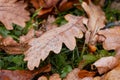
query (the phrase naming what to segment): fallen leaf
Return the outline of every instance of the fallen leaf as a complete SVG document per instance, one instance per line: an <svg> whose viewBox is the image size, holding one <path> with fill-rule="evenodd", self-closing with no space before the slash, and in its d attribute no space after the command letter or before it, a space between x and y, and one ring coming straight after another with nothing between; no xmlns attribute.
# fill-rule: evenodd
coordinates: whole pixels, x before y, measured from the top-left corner
<svg viewBox="0 0 120 80"><path fill-rule="evenodd" d="M20 43L24 44L22 43L28 43L29 41L29 40L33 38L35 34L35 30L33 29L34 28L30 29L26 35L20 36Z"/></svg>
<svg viewBox="0 0 120 80"><path fill-rule="evenodd" d="M99 76L96 76L96 78L95 76L93 80L104 80L100 78L102 77Z"/></svg>
<svg viewBox="0 0 120 80"><path fill-rule="evenodd" d="M53 10L53 6L52 8L44 9L40 10L38 14L40 16L41 16L50 12Z"/></svg>
<svg viewBox="0 0 120 80"><path fill-rule="evenodd" d="M31 46L25 53L25 59L23 60L28 61L28 64L27 65L30 70L32 70L35 68L33 67L38 67L40 63L41 60L45 60L47 56L48 56L50 51L52 51L58 54L60 51L62 47L62 43L63 43L71 50L73 50L75 48L76 44L75 37L78 38L82 38L83 36L83 34L81 30L82 27L85 28L82 22L82 17L74 16L69 14L65 16L66 20L68 20L68 23L60 27L56 28L53 29L48 31L41 36L37 38L33 39L29 42L30 47Z"/></svg>
<svg viewBox="0 0 120 80"><path fill-rule="evenodd" d="M78 73L79 78L92 77L94 77L96 73L97 72L92 72L85 70L80 70Z"/></svg>
<svg viewBox="0 0 120 80"><path fill-rule="evenodd" d="M86 77L84 78L80 80L93 80L93 77Z"/></svg>
<svg viewBox="0 0 120 80"><path fill-rule="evenodd" d="M44 29L44 32L48 31L54 28L57 28L59 26L53 22L55 22L55 17L53 15L49 15L47 20L45 20L41 27L42 28Z"/></svg>
<svg viewBox="0 0 120 80"><path fill-rule="evenodd" d="M119 0L115 0L111 3L110 7L111 9L120 10L120 1Z"/></svg>
<svg viewBox="0 0 120 80"><path fill-rule="evenodd" d="M95 5L90 1L92 0L87 0L89 1L88 4L85 2L82 3L82 6L86 13L87 13L88 17L88 21L87 25L86 25L88 29L85 35L86 41L85 39L85 43L91 45L95 45L97 40L97 37L99 36L96 35L99 30L105 26L105 22L106 20L105 15L101 8L100 7L100 6Z"/></svg>
<svg viewBox="0 0 120 80"><path fill-rule="evenodd" d="M3 38L2 39L0 43L0 48L6 52L10 54L20 54L24 52L25 48L25 46L20 44L15 41L12 37L8 36L9 37Z"/></svg>
<svg viewBox="0 0 120 80"><path fill-rule="evenodd" d="M6 70L0 70L0 80L30 80L34 77L30 71L18 70L14 71Z"/></svg>
<svg viewBox="0 0 120 80"><path fill-rule="evenodd" d="M36 70L31 71L27 70L17 70L13 71L9 70L0 70L0 80L32 80L35 76L35 75L39 74L43 72L49 72L51 70L51 66L49 63L48 65L40 68Z"/></svg>
<svg viewBox="0 0 120 80"><path fill-rule="evenodd" d="M120 59L120 35L119 37L120 33L120 26L115 26L112 28L101 30L99 31L98 34L103 37L105 38L102 40L101 40L103 43L103 48L107 50L115 50L116 52L115 58L116 57L118 59Z"/></svg>
<svg viewBox="0 0 120 80"><path fill-rule="evenodd" d="M69 73L68 74L64 80L81 80L81 78L79 78L78 73L80 70L81 69L76 68L74 69Z"/></svg>
<svg viewBox="0 0 120 80"><path fill-rule="evenodd" d="M49 80L62 80L60 77L60 75L56 73L54 73L54 74L50 76Z"/></svg>
<svg viewBox="0 0 120 80"><path fill-rule="evenodd" d="M57 27L59 26L55 24L54 25L55 19L55 17L53 15L49 15L47 20L44 20L41 27L40 28L40 29L35 31L35 36L38 37L39 37L45 33L45 32Z"/></svg>
<svg viewBox="0 0 120 80"><path fill-rule="evenodd" d="M36 9L40 8L40 7L44 8L48 8L56 6L56 4L57 4L59 0L31 0L31 2Z"/></svg>
<svg viewBox="0 0 120 80"><path fill-rule="evenodd" d="M115 50L120 47L120 35L119 37L120 33L120 26L118 26L113 28L102 30L99 31L98 34L104 36L105 38L104 42L103 40L103 45L104 49L109 50Z"/></svg>
<svg viewBox="0 0 120 80"><path fill-rule="evenodd" d="M27 5L22 1L12 0L0 0L0 20L5 26L8 30L12 30L13 29L12 24L13 23L20 25L21 27L25 27L25 21L28 21L29 19L29 13L24 9Z"/></svg>
<svg viewBox="0 0 120 80"><path fill-rule="evenodd" d="M45 14L51 12L56 5L59 1L60 0L31 0L31 2L36 9L42 8L38 14L40 16Z"/></svg>
<svg viewBox="0 0 120 80"><path fill-rule="evenodd" d="M39 80L48 80L46 76L42 76L37 79Z"/></svg>
<svg viewBox="0 0 120 80"><path fill-rule="evenodd" d="M105 75L103 79L106 80L120 80L120 64L115 68L113 69Z"/></svg>
<svg viewBox="0 0 120 80"><path fill-rule="evenodd" d="M14 45L19 45L12 37L8 36L8 37L2 39L0 44L5 46Z"/></svg>
<svg viewBox="0 0 120 80"><path fill-rule="evenodd" d="M62 0L62 1L59 6L59 11L65 11L70 9L74 7L74 4L76 4L80 2L77 0Z"/></svg>
<svg viewBox="0 0 120 80"><path fill-rule="evenodd" d="M95 66L97 69L100 75L101 74L106 73L108 71L112 69L118 65L118 61L115 57L111 56L109 57L103 57L95 62L92 66Z"/></svg>

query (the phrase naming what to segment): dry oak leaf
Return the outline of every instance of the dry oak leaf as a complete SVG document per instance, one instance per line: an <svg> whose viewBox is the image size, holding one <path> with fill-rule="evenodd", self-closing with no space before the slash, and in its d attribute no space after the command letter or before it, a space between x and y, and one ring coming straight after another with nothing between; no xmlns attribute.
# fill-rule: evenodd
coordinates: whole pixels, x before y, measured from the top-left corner
<svg viewBox="0 0 120 80"><path fill-rule="evenodd" d="M115 50L120 47L120 26L115 26L117 27L112 28L99 31L98 34L104 36L105 38L104 42L103 40L103 45L104 49L109 50Z"/></svg>
<svg viewBox="0 0 120 80"><path fill-rule="evenodd" d="M30 80L34 77L31 71L19 70L14 71L6 70L0 70L0 80Z"/></svg>
<svg viewBox="0 0 120 80"><path fill-rule="evenodd" d="M79 78L91 77L95 76L96 72L92 72L85 70L80 70L78 73Z"/></svg>
<svg viewBox="0 0 120 80"><path fill-rule="evenodd" d="M60 75L56 73L55 73L51 75L49 79L50 80L62 80L60 77Z"/></svg>
<svg viewBox="0 0 120 80"><path fill-rule="evenodd" d="M120 80L120 63L118 66L109 72L104 76L102 80Z"/></svg>
<svg viewBox="0 0 120 80"><path fill-rule="evenodd" d="M37 79L39 80L48 80L46 76L42 76Z"/></svg>
<svg viewBox="0 0 120 80"><path fill-rule="evenodd" d="M21 26L22 27L26 26L25 25L25 21L28 21L29 19L29 14L24 8L28 5L24 3L24 1L10 0L0 0L0 20L5 26L8 30L12 30L13 29L12 24L13 23L14 23Z"/></svg>
<svg viewBox="0 0 120 80"><path fill-rule="evenodd" d="M30 47L31 46L25 53L25 59L23 60L28 61L27 65L30 70L32 70L35 68L33 67L38 67L40 63L41 60L45 60L47 56L48 56L50 51L52 51L58 54L61 51L62 45L63 42L70 50L73 50L75 48L76 44L75 36L77 38L82 38L83 36L83 34L81 30L82 26L84 29L84 26L82 22L83 17L75 16L74 16L70 14L69 14L65 16L65 19L68 20L68 23L64 25L60 26L62 27L55 28L51 30L48 31L41 36L37 38L33 39L29 42Z"/></svg>
<svg viewBox="0 0 120 80"><path fill-rule="evenodd" d="M35 34L35 30L32 28L31 28L26 35L20 36L20 41L18 42L23 43L28 43L30 39L32 39L33 38Z"/></svg>
<svg viewBox="0 0 120 80"><path fill-rule="evenodd" d="M0 80L33 80L34 77L38 74L39 74L43 72L43 73L46 72L52 71L51 70L51 65L49 64L45 66L38 69L32 71L28 70L13 70L15 71L9 70L0 70Z"/></svg>
<svg viewBox="0 0 120 80"><path fill-rule="evenodd" d="M8 36L8 37L2 39L0 43L0 49L1 49L10 54L19 54L23 53L23 52L25 48L20 44L15 41L12 37Z"/></svg>
<svg viewBox="0 0 120 80"><path fill-rule="evenodd" d="M40 16L45 14L51 12L56 5L59 1L60 0L30 0L30 1L36 9L42 8L38 14Z"/></svg>
<svg viewBox="0 0 120 80"><path fill-rule="evenodd" d="M90 1L92 0L87 0L89 1L88 4L85 2L82 3L82 6L86 13L87 13L88 17L88 21L87 25L86 25L88 29L85 36L86 40L85 41L87 45L89 42L90 46L91 44L94 45L95 45L95 44L97 40L97 35L96 35L99 30L105 26L105 22L106 20L105 15L101 8L100 7L100 6L95 5Z"/></svg>
<svg viewBox="0 0 120 80"><path fill-rule="evenodd" d="M81 80L81 78L79 78L78 73L80 70L79 68L76 68L69 73L68 74L65 79L62 80Z"/></svg>
<svg viewBox="0 0 120 80"><path fill-rule="evenodd" d="M39 37L47 31L48 31L54 28L58 27L58 25L53 23L55 22L55 17L53 15L49 15L47 20L44 20L42 23L42 27L41 25L40 29L35 31L35 36L38 37Z"/></svg>
<svg viewBox="0 0 120 80"><path fill-rule="evenodd" d="M118 61L115 57L111 56L109 57L103 57L95 62L92 66L95 66L97 69L100 75L101 74L106 73L108 71L112 69L118 65Z"/></svg>

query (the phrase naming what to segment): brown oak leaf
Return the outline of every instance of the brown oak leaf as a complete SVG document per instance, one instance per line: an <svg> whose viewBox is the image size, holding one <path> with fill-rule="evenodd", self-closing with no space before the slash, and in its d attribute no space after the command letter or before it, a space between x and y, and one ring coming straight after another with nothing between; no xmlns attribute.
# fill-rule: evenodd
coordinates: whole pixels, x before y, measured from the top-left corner
<svg viewBox="0 0 120 80"><path fill-rule="evenodd" d="M62 80L81 80L81 79L78 75L78 74L80 70L79 68L77 68L73 69L70 73L69 72L65 79Z"/></svg>
<svg viewBox="0 0 120 80"><path fill-rule="evenodd" d="M53 15L49 15L47 20L45 20L42 22L42 26L39 28L40 29L35 31L35 36L38 37L39 37L47 31L48 31L54 28L58 27L58 25L53 23L55 22L55 17Z"/></svg>
<svg viewBox="0 0 120 80"><path fill-rule="evenodd" d="M16 42L12 37L8 36L9 37L3 38L1 40L0 45L0 49L1 49L10 54L19 54L23 53L23 52L25 48L23 48L23 46Z"/></svg>
<svg viewBox="0 0 120 80"><path fill-rule="evenodd" d="M38 74L43 73L41 72L45 73L43 72L47 72L51 71L51 65L49 64L36 70L31 71L29 70L13 70L15 71L9 70L0 70L0 80L33 80L34 77Z"/></svg>
<svg viewBox="0 0 120 80"><path fill-rule="evenodd" d="M42 76L37 79L39 80L48 80L46 76Z"/></svg>
<svg viewBox="0 0 120 80"><path fill-rule="evenodd" d="M60 77L60 75L56 73L55 73L51 75L49 79L50 80L62 80Z"/></svg>
<svg viewBox="0 0 120 80"><path fill-rule="evenodd" d="M39 11L38 15L40 16L45 14L51 12L56 5L59 1L60 0L30 0L30 1L36 9L43 8Z"/></svg>
<svg viewBox="0 0 120 80"><path fill-rule="evenodd" d="M101 74L106 73L108 71L112 69L118 65L118 59L112 56L108 56L110 57L103 57L95 62L95 63L92 65L96 67L100 75Z"/></svg>
<svg viewBox="0 0 120 80"><path fill-rule="evenodd" d="M104 75L103 79L100 80L120 80L120 63L118 66L113 69L105 75Z"/></svg>
<svg viewBox="0 0 120 80"><path fill-rule="evenodd" d="M35 34L35 30L32 28L31 28L26 35L20 36L20 43L24 44L22 43L28 43L30 39L32 39L33 38Z"/></svg>
<svg viewBox="0 0 120 80"><path fill-rule="evenodd" d="M80 70L78 73L79 78L91 77L95 76L96 72L92 72L85 70Z"/></svg>
<svg viewBox="0 0 120 80"><path fill-rule="evenodd" d="M85 35L86 39L86 41L85 39L86 44L95 45L95 44L97 40L97 37L99 36L96 35L99 30L105 26L105 22L106 20L105 15L101 8L100 7L100 6L95 5L90 1L92 0L87 0L89 1L88 4L85 2L82 3L82 6L86 13L87 13L88 17L88 21L87 25L86 25L88 29Z"/></svg>
<svg viewBox="0 0 120 80"><path fill-rule="evenodd" d="M0 20L5 26L8 30L12 30L13 29L12 24L13 23L20 25L22 27L26 26L25 25L25 21L28 21L29 19L29 13L24 9L27 5L22 1L12 0L0 0Z"/></svg>
<svg viewBox="0 0 120 80"><path fill-rule="evenodd" d="M99 31L98 34L104 36L105 38L104 42L103 40L103 45L104 49L109 50L114 50L120 47L120 26L119 26L112 28Z"/></svg>
<svg viewBox="0 0 120 80"><path fill-rule="evenodd" d="M30 70L32 70L35 68L33 67L38 67L40 63L40 60L45 60L47 56L48 56L50 51L52 51L58 54L61 51L62 45L63 42L70 50L73 50L75 48L76 44L75 36L77 38L82 38L83 36L83 32L82 34L81 28L85 28L82 22L83 17L74 16L69 14L65 16L65 19L68 20L68 23L64 25L60 26L62 27L55 28L51 30L48 31L41 36L37 38L33 39L29 42L30 47L31 46L25 53L25 59L23 60L28 61L27 65Z"/></svg>

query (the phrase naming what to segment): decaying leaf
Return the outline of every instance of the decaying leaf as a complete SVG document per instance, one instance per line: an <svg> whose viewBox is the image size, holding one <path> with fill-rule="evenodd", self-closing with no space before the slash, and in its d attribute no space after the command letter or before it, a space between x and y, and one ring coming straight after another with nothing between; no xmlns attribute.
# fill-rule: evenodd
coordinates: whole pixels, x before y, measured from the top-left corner
<svg viewBox="0 0 120 80"><path fill-rule="evenodd" d="M14 71L4 70L0 70L0 80L31 80L33 77L32 73L30 71L18 70Z"/></svg>
<svg viewBox="0 0 120 80"><path fill-rule="evenodd" d="M54 73L54 74L50 76L49 80L62 80L60 77L60 75L56 73Z"/></svg>
<svg viewBox="0 0 120 80"><path fill-rule="evenodd" d="M30 47L31 46L25 53L25 59L23 60L28 61L28 64L27 65L30 70L32 70L35 68L33 67L38 67L40 62L40 60L45 60L47 56L48 56L50 51L52 51L56 53L59 53L62 47L62 43L63 43L71 50L73 50L75 48L76 44L75 37L78 38L82 38L83 36L83 34L81 30L80 31L81 27L84 28L85 28L82 22L82 17L74 16L69 14L65 16L65 19L68 20L68 23L60 27L56 28L53 29L48 31L41 36L41 37L33 39L29 42Z"/></svg>
<svg viewBox="0 0 120 80"><path fill-rule="evenodd" d="M60 0L30 0L33 5L36 9L42 8L40 11L38 15L40 15L40 16L52 11L53 9L59 1Z"/></svg>
<svg viewBox="0 0 120 80"><path fill-rule="evenodd" d="M84 78L80 80L93 80L93 77L86 77Z"/></svg>
<svg viewBox="0 0 120 80"><path fill-rule="evenodd" d="M32 4L33 4L36 9L41 8L39 7L45 8L49 8L55 6L59 0L30 0Z"/></svg>
<svg viewBox="0 0 120 80"><path fill-rule="evenodd" d="M18 44L12 37L8 36L9 37L3 38L2 39L0 44L5 46L14 45L18 45Z"/></svg>
<svg viewBox="0 0 120 80"><path fill-rule="evenodd" d="M70 9L73 8L74 4L78 4L79 2L79 0L62 0L59 6L59 10L61 11L65 11Z"/></svg>
<svg viewBox="0 0 120 80"><path fill-rule="evenodd" d="M16 42L12 37L9 36L5 38L2 38L0 45L0 48L6 52L10 54L20 54L24 52L25 48L24 46Z"/></svg>
<svg viewBox="0 0 120 80"><path fill-rule="evenodd" d="M86 42L85 40L86 44L95 45L95 44L97 40L97 37L99 36L96 35L99 30L105 26L105 22L106 20L105 15L101 8L100 7L100 6L95 5L90 1L92 0L87 0L90 2L88 4L85 2L82 3L82 6L84 10L85 10L88 15L88 21L87 25L88 31L87 31L85 36L86 38Z"/></svg>
<svg viewBox="0 0 120 80"><path fill-rule="evenodd" d="M39 80L48 80L46 76L42 76L37 79Z"/></svg>
<svg viewBox="0 0 120 80"><path fill-rule="evenodd" d="M22 1L12 0L0 0L0 20L5 26L8 30L12 30L13 29L12 24L13 23L20 25L22 27L26 26L25 25L25 21L28 21L29 19L29 13L24 9L27 5Z"/></svg>
<svg viewBox="0 0 120 80"><path fill-rule="evenodd" d="M105 38L104 43L103 41L103 45L104 49L109 50L114 50L120 47L120 26L119 26L109 29L102 30L98 32L98 34L104 36Z"/></svg>
<svg viewBox="0 0 120 80"><path fill-rule="evenodd" d="M53 15L49 15L47 20L44 20L41 27L40 28L40 29L35 31L35 36L38 37L39 37L47 31L48 31L54 28L58 27L58 25L54 24L55 18Z"/></svg>
<svg viewBox="0 0 120 80"><path fill-rule="evenodd" d="M26 35L20 36L20 43L24 44L22 43L28 43L30 39L32 39L33 38L35 34L35 30L34 29L30 29Z"/></svg>
<svg viewBox="0 0 120 80"><path fill-rule="evenodd" d="M97 69L100 75L101 74L106 73L108 71L112 69L118 65L118 61L115 57L111 56L109 57L103 57L94 63L93 66L95 66Z"/></svg>
<svg viewBox="0 0 120 80"><path fill-rule="evenodd" d="M120 63L118 66L106 74L103 78L103 80L120 80Z"/></svg>
<svg viewBox="0 0 120 80"><path fill-rule="evenodd" d="M32 80L35 76L36 75L42 72L49 72L51 70L51 66L49 63L48 65L41 68L40 69L31 71L27 70L17 70L13 71L9 70L0 70L0 80Z"/></svg>
<svg viewBox="0 0 120 80"><path fill-rule="evenodd" d="M68 74L64 80L81 80L81 78L79 78L78 73L80 70L81 69L76 68L69 73Z"/></svg>
<svg viewBox="0 0 120 80"><path fill-rule="evenodd" d="M97 72L92 72L85 70L80 70L78 73L79 78L92 77L94 77L96 73Z"/></svg>

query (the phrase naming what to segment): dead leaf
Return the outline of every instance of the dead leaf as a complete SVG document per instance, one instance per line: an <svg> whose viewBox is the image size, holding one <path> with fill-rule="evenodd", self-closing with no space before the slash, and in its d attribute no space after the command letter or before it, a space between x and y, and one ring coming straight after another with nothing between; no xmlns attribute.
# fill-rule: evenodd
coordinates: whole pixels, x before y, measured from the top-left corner
<svg viewBox="0 0 120 80"><path fill-rule="evenodd" d="M44 9L40 10L38 14L40 16L41 16L50 12L53 10L53 6L52 8Z"/></svg>
<svg viewBox="0 0 120 80"><path fill-rule="evenodd" d="M57 4L59 0L31 0L31 2L37 10L38 8L42 7L43 8L48 8L56 6L56 4Z"/></svg>
<svg viewBox="0 0 120 80"><path fill-rule="evenodd" d="M94 77L96 73L97 72L92 72L85 70L80 70L78 73L79 78L92 77Z"/></svg>
<svg viewBox="0 0 120 80"><path fill-rule="evenodd" d="M85 39L86 44L95 45L95 44L97 40L97 37L99 36L96 35L99 30L105 26L105 22L106 20L105 15L101 8L100 7L100 6L95 5L90 1L92 0L87 0L90 2L88 4L85 2L82 3L82 6L83 8L86 12L88 16L88 21L87 25L88 31L87 31L85 36L86 40Z"/></svg>
<svg viewBox="0 0 120 80"><path fill-rule="evenodd" d="M81 80L81 78L79 78L78 73L80 70L81 69L76 68L69 73L68 74L64 80Z"/></svg>
<svg viewBox="0 0 120 80"><path fill-rule="evenodd" d="M111 4L110 8L112 9L119 10L120 10L120 1L118 0L114 0Z"/></svg>
<svg viewBox="0 0 120 80"><path fill-rule="evenodd" d="M14 45L19 45L12 37L8 36L8 37L2 39L0 44L5 46Z"/></svg>
<svg viewBox="0 0 120 80"><path fill-rule="evenodd" d="M86 77L84 78L80 80L93 80L93 77Z"/></svg>
<svg viewBox="0 0 120 80"><path fill-rule="evenodd" d="M95 76L93 80L104 80L100 78L102 77L97 76L96 77Z"/></svg>
<svg viewBox="0 0 120 80"><path fill-rule="evenodd" d="M63 43L71 50L73 50L75 48L76 44L75 37L78 38L82 38L83 36L83 34L81 30L80 31L81 27L85 28L82 22L82 17L74 16L69 14L65 16L66 20L68 20L68 23L60 27L52 29L45 33L41 36L38 38L32 39L29 43L30 47L31 46L25 53L25 59L23 60L28 61L28 64L27 65L30 70L32 70L35 68L33 67L38 67L40 62L40 60L45 60L47 56L48 56L50 51L52 51L58 54L60 51L62 47L62 43Z"/></svg>
<svg viewBox="0 0 120 80"><path fill-rule="evenodd" d="M49 64L36 70L31 71L27 70L17 70L13 71L9 70L0 70L0 80L32 80L35 76L35 75L39 74L43 72L47 72L51 71L51 65Z"/></svg>
<svg viewBox="0 0 120 80"><path fill-rule="evenodd" d="M106 73L108 71L112 69L118 65L118 61L115 57L111 56L109 57L103 57L95 62L95 63L92 65L96 67L100 75L101 74Z"/></svg>
<svg viewBox="0 0 120 80"><path fill-rule="evenodd" d="M50 76L49 80L62 80L60 77L60 75L56 73L54 73L54 74Z"/></svg>
<svg viewBox="0 0 120 80"><path fill-rule="evenodd" d="M55 19L55 17L53 15L49 15L47 20L44 20L41 27L40 28L40 29L35 31L35 36L38 37L39 37L45 33L45 32L57 27L59 26L55 24L54 25Z"/></svg>
<svg viewBox="0 0 120 80"><path fill-rule="evenodd" d="M99 31L98 34L104 36L105 38L104 42L103 40L103 45L104 49L109 50L115 50L120 47L120 35L119 37L120 33L120 26L118 26L113 28L112 28Z"/></svg>
<svg viewBox="0 0 120 80"><path fill-rule="evenodd" d="M106 74L103 79L106 80L120 80L120 63L118 66Z"/></svg>
<svg viewBox="0 0 120 80"><path fill-rule="evenodd" d="M42 8L38 14L40 16L45 14L51 12L56 5L59 1L60 0L31 0L31 2L36 9Z"/></svg>
<svg viewBox="0 0 120 80"><path fill-rule="evenodd" d="M18 70L14 71L4 70L0 70L0 80L30 80L34 77L30 71Z"/></svg>
<svg viewBox="0 0 120 80"><path fill-rule="evenodd" d="M16 42L12 37L8 36L8 37L2 39L0 44L0 48L6 52L10 54L19 54L23 53L25 49L24 45L22 45Z"/></svg>
<svg viewBox="0 0 120 80"><path fill-rule="evenodd" d="M42 76L37 79L39 80L48 80L46 76Z"/></svg>
<svg viewBox="0 0 120 80"><path fill-rule="evenodd" d="M45 33L47 31L48 31L54 28L57 28L59 26L53 22L55 22L55 17L53 15L49 15L47 20L45 20L40 29L43 28Z"/></svg>
<svg viewBox="0 0 120 80"><path fill-rule="evenodd" d="M62 0L59 6L59 11L65 11L70 9L74 7L74 4L76 4L80 2L77 0Z"/></svg>
<svg viewBox="0 0 120 80"><path fill-rule="evenodd" d="M29 41L29 40L33 38L35 34L35 30L33 29L34 28L30 29L26 35L20 36L20 43L24 44L22 43L28 43Z"/></svg>
<svg viewBox="0 0 120 80"><path fill-rule="evenodd" d="M28 21L29 19L29 13L24 9L27 5L22 1L15 2L18 0L0 0L0 20L5 26L8 30L12 30L13 29L12 24L13 23L20 25L21 27L25 27L25 21Z"/></svg>

